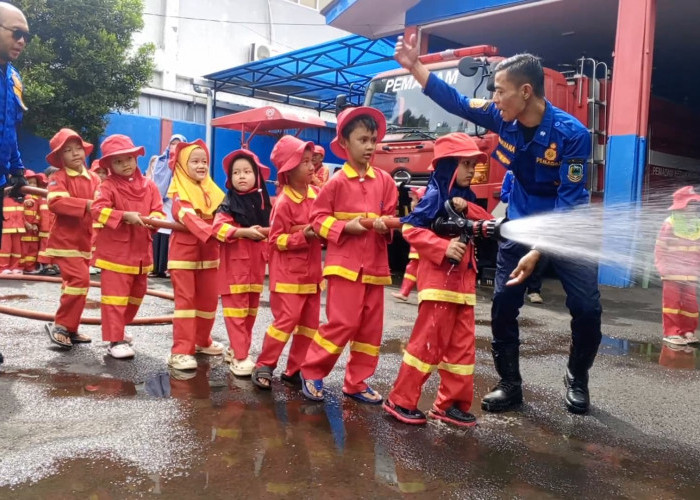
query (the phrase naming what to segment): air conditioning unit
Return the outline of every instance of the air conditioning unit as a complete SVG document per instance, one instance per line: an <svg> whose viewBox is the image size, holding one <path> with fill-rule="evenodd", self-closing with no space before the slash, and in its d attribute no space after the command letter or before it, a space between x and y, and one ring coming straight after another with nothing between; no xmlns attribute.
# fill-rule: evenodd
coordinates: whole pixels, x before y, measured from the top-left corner
<svg viewBox="0 0 700 500"><path fill-rule="evenodd" d="M251 62L260 60L268 58L271 56L271 48L264 44L256 43L252 43L250 47L249 60Z"/></svg>

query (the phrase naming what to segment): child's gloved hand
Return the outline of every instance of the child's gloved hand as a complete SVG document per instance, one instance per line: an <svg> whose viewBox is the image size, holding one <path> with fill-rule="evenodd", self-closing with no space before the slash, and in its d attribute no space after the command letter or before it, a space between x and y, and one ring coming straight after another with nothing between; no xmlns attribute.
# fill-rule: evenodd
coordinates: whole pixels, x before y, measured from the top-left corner
<svg viewBox="0 0 700 500"><path fill-rule="evenodd" d="M467 245L459 241L460 237L456 237L451 239L445 254L446 258L457 261L461 261L465 254L467 249Z"/></svg>
<svg viewBox="0 0 700 500"><path fill-rule="evenodd" d="M360 235L368 231L360 222L360 217L356 217L347 223L344 228L344 232L353 235Z"/></svg>
<svg viewBox="0 0 700 500"><path fill-rule="evenodd" d="M139 212L123 212L122 219L125 223L135 225L145 226L145 223L141 219Z"/></svg>

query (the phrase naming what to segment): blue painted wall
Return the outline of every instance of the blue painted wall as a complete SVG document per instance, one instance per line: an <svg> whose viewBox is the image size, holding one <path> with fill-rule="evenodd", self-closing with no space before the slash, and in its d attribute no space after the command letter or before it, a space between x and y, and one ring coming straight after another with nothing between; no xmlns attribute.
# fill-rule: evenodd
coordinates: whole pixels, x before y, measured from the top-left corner
<svg viewBox="0 0 700 500"><path fill-rule="evenodd" d="M406 26L420 25L483 10L506 6L514 4L527 3L522 0L441 0L437 2L433 0L422 0L417 4L406 12Z"/></svg>
<svg viewBox="0 0 700 500"><path fill-rule="evenodd" d="M150 157L163 153L160 149L162 122L160 118L128 114L110 113L105 136L118 133L127 135L133 139L135 144L145 146L145 155L139 159L139 166L144 173L146 171ZM214 129L214 152L212 166L212 178L224 189L225 177L222 167L223 158L230 152L241 148L241 137L239 132L225 129ZM20 131L19 136L20 151L26 167L41 173L46 167L45 156L50 152L48 140ZM308 129L299 136L303 139L319 143L326 149L326 162L343 163L330 152L329 144L335 135L334 128ZM271 167L270 154L276 141L272 136L256 136L250 143L251 148L264 164ZM200 124L181 121L173 121L173 133L183 134L189 141L205 138L205 126ZM272 168L272 180L276 178L276 170Z"/></svg>

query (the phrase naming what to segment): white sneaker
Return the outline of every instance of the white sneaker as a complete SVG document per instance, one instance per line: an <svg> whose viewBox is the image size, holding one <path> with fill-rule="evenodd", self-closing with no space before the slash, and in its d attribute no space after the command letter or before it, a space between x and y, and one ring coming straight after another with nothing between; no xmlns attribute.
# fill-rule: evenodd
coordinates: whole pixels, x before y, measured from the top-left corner
<svg viewBox="0 0 700 500"><path fill-rule="evenodd" d="M132 345L134 341L134 338L132 334L130 333L125 332L124 335L124 341L128 343L130 345Z"/></svg>
<svg viewBox="0 0 700 500"><path fill-rule="evenodd" d="M247 377L251 375L255 367L255 363L253 361L250 356L243 360L238 360L234 359L231 361L230 370L235 376L242 377Z"/></svg>
<svg viewBox="0 0 700 500"><path fill-rule="evenodd" d="M528 294L529 301L534 304L541 304L544 302L543 299L539 293L535 292Z"/></svg>
<svg viewBox="0 0 700 500"><path fill-rule="evenodd" d="M128 343L119 342L113 345L109 345L107 348L107 351L110 356L116 359L123 359L132 358L135 356L135 352Z"/></svg>
<svg viewBox="0 0 700 500"><path fill-rule="evenodd" d="M0 274L6 275L11 274L12 274L12 271L9 269L4 269Z"/></svg>
<svg viewBox="0 0 700 500"><path fill-rule="evenodd" d="M171 354L168 359L168 365L173 368L179 370L193 370L197 368L197 362L195 357L191 355L177 354Z"/></svg>
<svg viewBox="0 0 700 500"><path fill-rule="evenodd" d="M92 275L96 275L101 274L101 269L96 267L90 266L89 270L89 274Z"/></svg>
<svg viewBox="0 0 700 500"><path fill-rule="evenodd" d="M195 352L207 355L216 356L221 355L224 351L224 345L221 343L216 341L212 341L211 345L207 347L195 346Z"/></svg>

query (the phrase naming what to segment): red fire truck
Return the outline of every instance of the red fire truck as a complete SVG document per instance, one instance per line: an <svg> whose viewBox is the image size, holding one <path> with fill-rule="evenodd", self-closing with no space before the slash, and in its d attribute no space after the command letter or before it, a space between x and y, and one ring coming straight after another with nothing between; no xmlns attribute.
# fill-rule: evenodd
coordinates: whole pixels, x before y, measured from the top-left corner
<svg viewBox="0 0 700 500"><path fill-rule="evenodd" d="M381 110L387 119L387 135L377 148L373 164L391 174L398 184L426 184L429 174L428 168L433 156L433 145L437 137L452 132L465 132L475 138L479 146L489 157L488 163L477 166L472 188L482 206L492 212L498 203L501 184L505 171L504 165L490 156L498 143L498 135L444 110L423 94L420 84L403 68L376 75L369 83L364 104ZM602 192L605 134L607 65L583 57L573 69L565 73L545 68L545 91L547 99L554 105L572 114L588 127L594 139L589 168L589 187L594 194ZM429 70L468 97L487 100L491 98L494 66L502 59L496 47L483 45L421 56L421 60Z"/></svg>

